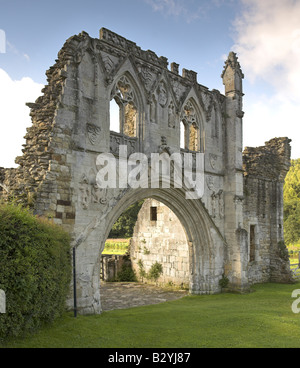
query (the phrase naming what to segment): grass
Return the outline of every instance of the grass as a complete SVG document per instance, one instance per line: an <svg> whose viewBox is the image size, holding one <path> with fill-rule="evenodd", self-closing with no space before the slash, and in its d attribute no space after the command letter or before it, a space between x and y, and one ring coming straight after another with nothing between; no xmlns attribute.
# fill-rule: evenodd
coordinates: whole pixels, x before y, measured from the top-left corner
<svg viewBox="0 0 300 368"><path fill-rule="evenodd" d="M105 243L105 245L104 250L102 254L103 254L124 255L128 249L129 245L130 239L107 239Z"/></svg>
<svg viewBox="0 0 300 368"><path fill-rule="evenodd" d="M18 348L76 348L80 347L91 348L201 348L209 347L238 348L300 348L300 315L292 312L292 304L296 299L291 298L293 290L300 289L300 283L294 284L270 284L254 285L252 294L228 294L193 296L188 296L178 300L150 306L105 312L100 315L73 317L72 313L66 314L51 326L47 327L35 334L24 339L11 340L5 347ZM300 309L300 298L298 305Z"/></svg>

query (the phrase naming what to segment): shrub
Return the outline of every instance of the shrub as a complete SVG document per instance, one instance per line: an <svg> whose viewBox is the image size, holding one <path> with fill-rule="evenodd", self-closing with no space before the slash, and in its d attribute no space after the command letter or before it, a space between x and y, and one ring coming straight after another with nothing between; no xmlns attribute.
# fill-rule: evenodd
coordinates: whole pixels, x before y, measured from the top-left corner
<svg viewBox="0 0 300 368"><path fill-rule="evenodd" d="M163 272L162 264L155 262L151 267L148 273L148 278L155 281L155 283Z"/></svg>
<svg viewBox="0 0 300 368"><path fill-rule="evenodd" d="M69 236L58 226L45 219L36 217L29 210L14 204L5 204L0 202L0 288L6 292L6 314L0 314L0 339L12 336L19 336L27 332L36 330L44 324L52 321L64 311L66 298L69 291L71 275L70 244Z"/></svg>
<svg viewBox="0 0 300 368"><path fill-rule="evenodd" d="M139 274L142 280L143 283L143 279L146 278L147 278L147 274L144 268L144 265L142 260L141 259L137 261L139 262L137 263L139 268Z"/></svg>
<svg viewBox="0 0 300 368"><path fill-rule="evenodd" d="M136 282L137 280L136 274L132 267L129 257L124 257L125 261L122 265L121 269L118 273L115 281L120 282Z"/></svg>
<svg viewBox="0 0 300 368"><path fill-rule="evenodd" d="M228 288L227 287L229 283L229 279L223 274L222 278L219 280L219 284L222 289L224 288Z"/></svg>

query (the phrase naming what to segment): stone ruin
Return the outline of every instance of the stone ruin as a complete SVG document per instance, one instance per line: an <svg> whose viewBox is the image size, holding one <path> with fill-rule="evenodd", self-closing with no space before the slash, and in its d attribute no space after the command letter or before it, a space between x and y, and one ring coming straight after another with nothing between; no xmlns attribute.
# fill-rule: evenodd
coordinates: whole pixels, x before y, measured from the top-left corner
<svg viewBox="0 0 300 368"><path fill-rule="evenodd" d="M186 238L185 260L188 264L188 270L183 277L192 294L208 294L221 292L220 280L225 277L229 279L228 290L247 292L251 284L259 282L290 282L291 275L283 239L283 183L290 164L290 140L286 138L274 138L261 147L243 149L243 97L242 80L244 76L235 53L230 52L221 75L225 89L225 94L197 83L197 72L185 69L179 75L179 65L173 62L168 69L168 58L157 56L152 50L144 51L134 43L102 27L99 40L92 38L85 32L69 38L59 52L56 62L46 73L48 83L42 91L42 95L33 103L28 103L33 124L27 129L22 156L16 158L17 168L0 170L0 197L5 200L14 198L31 206L36 214L49 217L72 235L72 245L76 250L76 277L77 305L80 313L101 313L100 262L106 239L114 222L132 204L139 200L149 198L163 204L175 214L180 222ZM111 153L119 163L119 146L126 146L128 155L138 151L148 156L152 153L190 153L194 158L199 152L204 154L204 195L198 199L186 199L187 187L128 188L99 188L96 181L98 169L97 158L100 153ZM119 110L119 127L116 132L111 129L111 101L115 101ZM71 295L67 303L72 308L73 303ZM181 134L185 141L180 143Z"/></svg>

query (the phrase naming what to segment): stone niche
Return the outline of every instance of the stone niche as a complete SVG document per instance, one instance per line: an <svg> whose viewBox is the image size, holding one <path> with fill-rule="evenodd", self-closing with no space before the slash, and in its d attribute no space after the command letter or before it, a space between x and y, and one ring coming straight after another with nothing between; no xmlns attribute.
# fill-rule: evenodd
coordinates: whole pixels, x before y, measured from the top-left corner
<svg viewBox="0 0 300 368"><path fill-rule="evenodd" d="M188 244L185 232L179 220L173 211L161 202L151 199L146 199L139 213L130 246L131 264L139 277L139 261L142 261L145 270L147 273L155 262L161 263L163 267L163 272L161 276L158 280L159 283L184 286L189 284L189 251Z"/></svg>

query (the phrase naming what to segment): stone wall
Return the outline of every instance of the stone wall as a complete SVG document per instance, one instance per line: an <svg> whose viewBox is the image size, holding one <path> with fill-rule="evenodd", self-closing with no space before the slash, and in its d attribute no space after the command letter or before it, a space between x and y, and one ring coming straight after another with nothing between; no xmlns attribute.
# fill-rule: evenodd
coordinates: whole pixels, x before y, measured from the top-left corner
<svg viewBox="0 0 300 368"><path fill-rule="evenodd" d="M244 151L243 157L244 177L244 227L248 232L248 253L249 265L248 263L249 280L251 283L272 281L276 282L291 281L291 276L289 265L287 251L284 244L283 231L283 189L284 179L290 166L290 147L288 138L275 138L265 143L265 146L254 148L247 147Z"/></svg>
<svg viewBox="0 0 300 368"><path fill-rule="evenodd" d="M130 245L130 254L133 267L139 276L139 269L138 262L141 260L147 273L155 262L161 263L163 267L163 272L161 276L158 280L159 283L179 285L189 285L189 249L185 232L175 213L162 203L150 198L145 201L139 213L137 222L134 229L134 233ZM156 219L150 218L156 213Z"/></svg>
<svg viewBox="0 0 300 368"><path fill-rule="evenodd" d="M117 279L118 274L121 270L124 263L128 264L128 267L131 267L131 263L129 259L128 261L128 256L118 255L103 254L101 258L101 268L100 273L102 282L103 281L110 282L115 281L116 277Z"/></svg>

